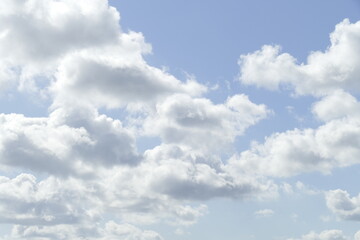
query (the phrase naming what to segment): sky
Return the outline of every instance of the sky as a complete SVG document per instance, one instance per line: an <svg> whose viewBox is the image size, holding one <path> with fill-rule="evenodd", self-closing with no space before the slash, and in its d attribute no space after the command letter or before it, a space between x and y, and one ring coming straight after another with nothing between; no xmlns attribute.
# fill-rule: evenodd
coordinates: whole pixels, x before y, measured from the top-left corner
<svg viewBox="0 0 360 240"><path fill-rule="evenodd" d="M358 186L360 171L360 3L356 0L308 0L298 1L274 0L174 1L156 0L1 0L0 8L0 240L220 240L360 240L360 194Z"/></svg>

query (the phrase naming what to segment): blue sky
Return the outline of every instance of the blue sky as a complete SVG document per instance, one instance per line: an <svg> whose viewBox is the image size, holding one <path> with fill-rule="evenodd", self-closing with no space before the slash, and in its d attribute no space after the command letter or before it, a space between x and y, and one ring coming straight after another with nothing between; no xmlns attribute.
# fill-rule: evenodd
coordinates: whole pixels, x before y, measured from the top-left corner
<svg viewBox="0 0 360 240"><path fill-rule="evenodd" d="M23 1L3 0L0 6L0 239L11 240L85 239L90 240L239 240L360 240L360 195L357 185L360 168L360 103L358 99L360 90L360 2L355 0L331 1L295 1L275 0L237 1L93 0L29 0Z"/></svg>

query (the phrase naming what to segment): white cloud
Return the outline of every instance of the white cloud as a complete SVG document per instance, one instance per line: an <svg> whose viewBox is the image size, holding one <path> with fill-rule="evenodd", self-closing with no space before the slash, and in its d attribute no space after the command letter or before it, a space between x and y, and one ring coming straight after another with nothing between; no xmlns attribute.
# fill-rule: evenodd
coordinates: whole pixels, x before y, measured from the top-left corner
<svg viewBox="0 0 360 240"><path fill-rule="evenodd" d="M46 61L52 58L56 58L71 50L92 46L97 46L110 43L116 41L120 32L119 21L119 15L115 8L109 7L107 1L97 0L87 1L81 0L76 2L67 0L58 1L48 0L39 1L35 0L19 1L5 0L1 2L1 9L0 13L2 34L0 51L2 57L8 58L15 61L32 62L35 60Z"/></svg>
<svg viewBox="0 0 360 240"><path fill-rule="evenodd" d="M160 135L164 143L174 143L190 147L194 149L217 150L234 141L235 137L243 134L245 130L267 116L270 112L264 104L258 105L251 102L246 95L236 95L228 98L224 104L213 104L210 100L203 98L192 98L187 95L173 95L164 100L162 103L157 104L155 113L145 120L144 130L146 134Z"/></svg>
<svg viewBox="0 0 360 240"><path fill-rule="evenodd" d="M0 114L1 127L0 148L1 164L7 166L64 176L72 175L76 176L85 176L91 173L92 166L103 166L107 167L119 164L135 165L140 161L140 157L136 151L134 139L131 133L127 130L123 128L121 122L98 114L95 110L83 109L68 110L58 109L47 118L29 118L16 114Z"/></svg>
<svg viewBox="0 0 360 240"><path fill-rule="evenodd" d="M72 104L76 98L78 103L87 104L92 104L99 107L103 106L111 108L124 106L137 103L145 104L154 103L167 96L176 93L186 93L192 95L198 95L206 91L206 87L199 84L193 80L189 80L185 83L183 83L171 75L157 68L152 67L146 64L142 58L140 49L134 52L126 53L131 46L127 45L136 44L141 45L144 41L141 34L131 33L127 35L129 40L121 42L122 45L116 46L94 51L85 51L71 55L64 59L61 64L56 75L56 80L51 87L52 91L55 96L55 105L64 104Z"/></svg>
<svg viewBox="0 0 360 240"><path fill-rule="evenodd" d="M358 103L354 97L344 91L336 90L313 106L314 115L327 123L317 129L294 130L272 135L262 144L255 144L228 163L221 162L221 153L249 128L272 113L265 105L252 103L246 95L240 94L229 97L223 104L215 104L203 96L208 88L191 78L184 83L164 70L149 66L142 56L152 52L142 34L133 32L123 33L119 25L119 13L104 0L29 0L25 1L5 0L0 2L0 56L0 91L16 85L21 90L36 90L41 87L36 83L41 76L47 80L40 89L50 95L51 104L49 117L32 118L17 114L0 114L0 166L3 170L36 172L45 179L38 180L31 174L21 174L14 178L0 177L0 224L14 224L13 231L7 239L26 239L163 240L157 232L139 229L135 224L167 223L178 227L192 225L208 212L208 207L201 202L215 198L256 199L277 197L279 187L267 177L280 176L285 177L309 171L321 171L327 173L333 168L358 163L360 158L360 123L358 119ZM296 93L321 95L340 87L353 88L354 78L359 72L358 57L352 58L348 46L358 50L359 23L353 24L343 21L332 35L332 46L324 53L311 53L307 65L298 65L290 54L280 54L277 47L265 46L261 51L242 57L242 80L244 84L253 84L274 89L285 83L293 86ZM135 132L120 121L99 113L104 108L124 108L125 114L141 115ZM140 154L136 150L136 135L161 137L161 144ZM306 236L302 239L339 240L342 233L333 230ZM270 216L275 213L270 208L256 211L256 216ZM283 191L292 192L291 186L284 184ZM332 111L336 107L341 107L341 111ZM340 56L342 61L335 59L335 55ZM340 211L335 203L334 211ZM329 77L330 83L322 82Z"/></svg>
<svg viewBox="0 0 360 240"><path fill-rule="evenodd" d="M107 236L103 238L104 240L119 239L119 236L121 239L128 240L162 240L163 238L157 233L153 231L144 230L146 231L144 231L132 225L128 224L118 224L112 221L111 221L106 224L106 228L105 228Z"/></svg>
<svg viewBox="0 0 360 240"><path fill-rule="evenodd" d="M263 210L259 210L254 213L255 216L260 217L268 217L272 216L275 212L271 209L261 209Z"/></svg>
<svg viewBox="0 0 360 240"><path fill-rule="evenodd" d="M168 145L161 145L145 153L145 157L149 162L143 162L149 164L145 170L149 171L148 176L148 182L153 191L160 192L170 196L176 199L197 199L202 200L217 197L248 198L264 196L276 197L277 187L270 181L266 181L252 177L251 175L232 174L228 167L215 159L211 161L211 155L208 156L193 152L188 148L180 148L176 146Z"/></svg>
<svg viewBox="0 0 360 240"><path fill-rule="evenodd" d="M153 223L164 221L177 226L194 224L202 216L207 213L207 206L197 202L219 197L244 199L255 198L267 198L277 196L277 187L272 182L254 178L250 176L242 175L233 176L224 170L219 161L192 151L188 148L184 149L173 145L161 145L145 152L144 159L138 166L131 168L118 167L102 173L100 177L105 199L103 208L110 212L114 212L119 217L131 223Z"/></svg>
<svg viewBox="0 0 360 240"><path fill-rule="evenodd" d="M356 232L354 236L354 240L360 240L360 231Z"/></svg>
<svg viewBox="0 0 360 240"><path fill-rule="evenodd" d="M54 225L63 224L74 224L83 223L89 221L95 221L99 219L98 210L92 207L97 200L97 196L93 194L90 182L87 186L73 179L59 181L58 179L51 177L37 183L35 176L28 174L21 174L12 179L4 177L0 177L0 223L16 224L28 226Z"/></svg>
<svg viewBox="0 0 360 240"><path fill-rule="evenodd" d="M95 46L100 46L117 42L120 33L119 20L119 15L116 9L109 7L107 1L98 0L86 1L71 1L65 0L59 1L47 0L39 1L35 0L19 1L5 0L0 3L0 29L2 29L0 33L0 60L1 66L7 65L2 70L0 76L1 77L0 84L7 84L9 79L16 80L8 77L13 68L17 68L16 75L20 75L21 80L20 87L25 88L32 88L37 86L33 82L33 76L42 75L48 76L55 69L57 60L69 52Z"/></svg>
<svg viewBox="0 0 360 240"><path fill-rule="evenodd" d="M343 219L347 220L360 221L360 195L354 197L350 197L349 193L343 190L338 189L326 192L326 203L329 209L340 218Z"/></svg>
<svg viewBox="0 0 360 240"><path fill-rule="evenodd" d="M338 90L326 96L319 101L314 104L312 110L315 116L319 119L326 122L334 119L338 119L346 117L353 117L360 118L360 104L355 97L348 93L342 90Z"/></svg>
<svg viewBox="0 0 360 240"><path fill-rule="evenodd" d="M266 45L260 50L250 54L241 56L239 62L241 69L240 76L240 80L243 84L263 87L274 90L280 87L287 88L294 88L295 93L300 95L309 94L319 96L330 93L335 90L340 89L355 91L359 91L358 78L360 74L360 56L356 53L360 52L360 21L355 23L351 23L346 19L337 25L334 31L330 36L331 44L324 52L317 51L309 54L306 64L298 64L295 58L287 53L280 54L280 47Z"/></svg>
<svg viewBox="0 0 360 240"><path fill-rule="evenodd" d="M228 144L249 126L266 117L268 111L264 105L256 105L243 95L237 95L228 99L225 104L215 105L206 99L198 97L208 89L191 78L185 84L163 70L149 66L143 58L143 54L150 53L151 47L140 33L122 33L118 24L119 14L103 0L83 1L39 1L31 0L23 2L2 1L0 17L9 29L2 33L0 52L2 56L0 62L4 68L2 81L9 83L18 74L20 78L19 88L32 91L38 87L34 76L45 76L48 81L42 91L49 91L53 101L49 116L40 118L31 118L18 114L1 114L0 161L3 168L12 168L21 171L25 169L49 176L46 180L37 182L33 175L20 175L13 179L3 178L0 214L2 223L18 224L14 229L12 238L25 239L75 239L88 232L87 225L103 214L112 214L123 222L141 223L164 222L179 225L193 224L208 211L205 204L190 204L190 200L202 200L218 197L233 197L242 198L276 194L276 186L269 181L264 181L245 176L232 176L222 170L218 157L212 157L205 151L195 151L184 140L177 142L180 146L164 144L146 152L143 159L136 151L134 134L118 120L99 114L98 107L125 107L131 112L138 103L140 109L149 108L141 114L155 114L158 121L165 117L174 122L178 120L177 115L163 115L155 111L155 106L165 108L175 103L177 96L182 96L190 104L188 112L194 111L195 116L184 120L179 126L188 130L186 140L192 135L200 141L207 139L206 131L212 132L212 137L223 137L215 143L225 140ZM142 231L131 225L109 222L103 230L94 230L99 239L163 239L152 231ZM8 51L14 45L18 46L13 53ZM17 18L21 15L27 16L25 21ZM163 129L155 133L162 136ZM13 195L14 190L22 194ZM33 34L26 39L28 32ZM185 191L188 186L191 192Z"/></svg>
<svg viewBox="0 0 360 240"><path fill-rule="evenodd" d="M341 230L337 230L335 229L333 230L326 230L319 233L317 233L313 231L307 234L302 236L301 238L294 239L292 238L287 240L346 240L350 239L346 236L344 234Z"/></svg>
<svg viewBox="0 0 360 240"><path fill-rule="evenodd" d="M254 143L250 149L242 152L230 160L232 166L240 171L251 172L262 175L277 177L287 177L297 175L306 172L318 171L326 174L330 173L333 168L350 166L359 163L360 155L360 122L358 118L342 118L333 120L315 129L306 129L302 130L298 129L290 130L280 133L276 133L266 138L264 144Z"/></svg>
<svg viewBox="0 0 360 240"><path fill-rule="evenodd" d="M248 85L255 85L258 87L264 87L273 90L278 89L280 84L284 82L296 82L299 74L295 62L297 60L290 55L286 53L279 55L280 50L280 46L276 46L264 45L262 49L255 52L251 54L245 55L241 55L239 62L241 68L240 77L241 83Z"/></svg>
<svg viewBox="0 0 360 240"><path fill-rule="evenodd" d="M96 240L119 240L117 239L126 240L164 240L157 232L146 230L142 230L132 225L128 224L118 224L113 221L108 221L103 228L90 223L90 226L85 227L73 225L66 225L62 224L54 226L44 226L40 227L36 226L27 226L15 225L13 228L10 236L7 236L7 239L12 240L34 239L35 240L43 239L62 240L68 239L79 240L83 239Z"/></svg>
<svg viewBox="0 0 360 240"><path fill-rule="evenodd" d="M184 92L196 95L203 92L207 89L193 80L183 83L164 71L147 65L142 56L151 52L151 46L146 43L141 33L130 32L126 33L122 32L119 23L120 16L116 9L108 6L108 2L103 0L79 1L60 0L62 1L46 0L10 1L6 0L1 3L2 8L0 12L0 26L2 30L0 34L0 90L8 89L12 85L26 91L41 91L46 93L46 89L40 89L39 79L48 79L43 85L47 85L52 81L52 93L56 95L56 102L62 102L67 101L70 105L76 100L86 103L91 103L98 106L117 107L130 103L153 101L162 96L177 92Z"/></svg>

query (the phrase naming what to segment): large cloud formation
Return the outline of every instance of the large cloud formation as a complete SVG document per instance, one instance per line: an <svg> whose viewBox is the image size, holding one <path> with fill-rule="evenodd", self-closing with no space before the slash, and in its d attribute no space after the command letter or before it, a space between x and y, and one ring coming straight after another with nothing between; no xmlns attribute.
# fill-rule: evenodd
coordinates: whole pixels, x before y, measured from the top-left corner
<svg viewBox="0 0 360 240"><path fill-rule="evenodd" d="M245 94L230 95L224 102L216 104L206 97L207 87L193 79L179 79L164 70L148 65L143 56L152 52L142 33L123 32L119 24L120 14L104 0L5 0L0 2L0 91L18 96L24 92L32 92L46 99L49 114L37 118L16 114L0 113L0 224L9 224L13 228L2 239L20 240L24 239L163 240L162 236L142 225L160 223L181 226L190 226L209 211L204 201L215 198L252 199L266 199L278 196L278 187L271 178L292 176L311 171L330 172L333 168L349 166L360 161L360 105L353 93L359 90L355 82L359 74L360 58L352 53L359 50L360 24L345 20L337 26L331 37L331 46L324 52L314 52L309 56L307 64L298 64L290 54L280 54L278 47L264 46L261 50L241 57L241 82L274 89L290 86L297 95L310 94L321 98L312 107L313 115L325 124L314 129L296 129L274 134L266 138L264 143L254 143L250 149L234 155L228 162L223 158L236 140L250 128L273 113L266 105L252 102ZM349 197L344 191L336 190L327 194L327 206L343 219L357 219L358 199ZM307 236L302 239L342 239L342 233L336 230ZM137 141L151 136L159 140L159 144L142 151L137 148ZM115 114L104 114L115 109Z"/></svg>
<svg viewBox="0 0 360 240"><path fill-rule="evenodd" d="M209 210L201 201L217 197L228 197L242 199L273 197L277 195L277 186L270 180L245 173L241 174L231 172L221 160L221 154L247 129L268 116L272 112L263 104L254 104L247 95L239 94L229 97L223 104L215 104L204 96L208 89L194 79L180 80L164 70L149 65L142 56L151 53L151 47L140 32L123 32L119 24L120 14L104 0L78 1L60 0L40 0L12 1L0 2L0 90L4 93L10 92L16 96L28 92L41 96L48 105L48 115L40 117L30 117L19 114L0 114L0 172L0 224L12 224L12 231L2 238L7 239L82 239L107 240L115 239L138 240L162 240L160 234L150 230L141 230L138 225L162 222L179 226L192 225ZM137 139L150 136L157 137L162 141L159 145L142 152L137 149ZM110 117L101 112L105 109L117 109L127 117Z"/></svg>
<svg viewBox="0 0 360 240"><path fill-rule="evenodd" d="M355 96L359 92L358 85L360 60L358 54L353 54L360 51L360 22L351 23L346 19L337 25L334 31L330 36L331 44L324 52L317 51L312 53L308 56L307 63L297 64L296 59L287 53L279 54L280 47L266 45L260 50L240 57L239 63L241 68L240 75L240 83L247 85L254 85L272 90L281 89L296 95L312 95L318 99L312 106L312 112L315 118L324 124L316 128L295 129L271 134L261 143L255 142L250 149L235 155L230 161L232 166L240 171L252 171L257 174L275 177L288 177L304 173L317 171L326 174L330 173L332 169L339 167L345 167L360 163L360 129L359 102Z"/></svg>

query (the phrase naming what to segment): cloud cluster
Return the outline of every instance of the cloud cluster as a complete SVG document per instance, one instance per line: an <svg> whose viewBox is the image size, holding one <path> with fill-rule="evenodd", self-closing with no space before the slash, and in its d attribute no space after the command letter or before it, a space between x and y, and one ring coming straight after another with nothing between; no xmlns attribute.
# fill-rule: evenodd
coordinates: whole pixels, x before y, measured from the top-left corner
<svg viewBox="0 0 360 240"><path fill-rule="evenodd" d="M99 217L98 212L95 208L91 207L97 199L93 189L82 184L75 180L59 181L58 179L51 177L39 182L36 179L33 175L27 174L21 174L12 179L5 177L0 177L0 191L1 195L0 202L0 210L1 214L0 221L2 223L23 225L26 226L46 226L62 224L75 224L86 221L96 221Z"/></svg>
<svg viewBox="0 0 360 240"><path fill-rule="evenodd" d="M157 232L139 229L139 225L163 223L179 226L190 226L209 211L202 202L213 198L262 199L277 197L278 187L271 177L287 177L311 171L330 172L333 168L348 166L360 162L360 104L348 90L358 90L355 82L360 72L359 65L360 59L352 53L359 50L360 23L351 24L347 19L339 24L331 36L331 46L324 52L314 52L309 56L307 64L299 65L290 54L279 54L279 47L265 46L260 51L241 57L241 83L276 89L290 86L297 95L310 94L323 97L311 107L314 115L325 124L316 129L296 129L270 135L263 144L254 143L250 149L236 155L227 162L222 157L240 135L244 134L248 128L269 116L272 112L266 105L253 103L244 93L230 96L222 103L216 104L206 97L207 87L193 79L180 80L164 70L148 65L143 56L152 52L141 33L123 32L119 24L120 14L104 0L27 0L23 1L3 0L0 5L0 92L11 91L19 96L24 90L47 96L49 115L35 118L17 114L0 114L0 170L4 176L0 176L0 224L13 224L12 232L3 239L19 240L26 239L163 240ZM352 198L344 191L337 190L327 193L327 205L342 218L357 220L358 198ZM306 235L301 239L324 240L344 239L340 231L333 230ZM150 136L160 139L160 144L142 152L137 149L137 140ZM102 113L114 108L126 116L110 116ZM254 213L259 216L271 216L273 210L265 209Z"/></svg>
<svg viewBox="0 0 360 240"><path fill-rule="evenodd" d="M0 176L0 224L12 224L14 229L4 239L80 239L109 240L113 239L138 240L163 240L159 233L139 229L138 225L162 222L179 226L193 224L208 211L207 206L198 202L218 197L228 197L240 199L275 197L277 193L277 186L270 180L246 173L240 174L233 172L222 162L221 154L247 129L268 116L272 112L263 104L254 104L246 95L240 94L229 97L223 104L215 104L204 96L208 88L193 79L180 80L164 70L149 65L142 56L151 53L151 47L140 33L122 31L119 24L120 14L104 0L78 1L60 0L41 0L7 1L0 2L0 91L23 95L23 91L37 93L49 101L48 116L30 117L19 114L0 114L0 169L5 176ZM138 152L136 140L144 136L160 137L161 144L143 152ZM121 110L127 117L116 119L100 112L105 108Z"/></svg>
<svg viewBox="0 0 360 240"><path fill-rule="evenodd" d="M350 166L359 163L360 145L360 105L354 94L358 92L360 58L354 53L360 50L360 22L351 23L346 19L337 25L331 36L331 44L325 52L312 52L308 57L307 64L297 64L296 59L287 53L279 54L280 47L276 46L265 46L260 50L240 57L239 63L241 67L240 80L242 84L259 86L274 90L276 89L291 90L297 95L312 95L320 99L312 105L312 112L315 118L325 123L317 128L294 129L272 134L266 138L263 143L254 142L250 149L239 153L230 160L231 164L240 171L252 171L256 174L275 177L288 177L308 172L318 171L326 174L330 173L333 168Z"/></svg>
<svg viewBox="0 0 360 240"><path fill-rule="evenodd" d="M355 53L360 52L360 22L352 23L346 19L337 25L334 31L330 36L331 44L324 52L316 51L309 54L306 63L298 64L296 59L288 53L284 53L280 54L280 46L264 45L261 50L240 57L239 64L241 68L240 77L241 83L248 85L253 85L273 90L281 88L286 89L293 89L296 95L300 95L311 94L316 96L320 96L328 94L338 89L348 90L359 92L358 78L360 71L359 63L360 57Z"/></svg>
<svg viewBox="0 0 360 240"><path fill-rule="evenodd" d="M255 175L274 177L289 177L315 171L328 174L335 168L349 166L360 163L360 104L356 97L359 91L360 58L357 53L360 52L360 22L352 23L347 19L335 26L334 32L330 36L331 45L323 52L317 51L310 53L306 63L299 64L295 58L287 53L280 53L280 46L265 45L259 50L246 55L241 55L239 62L240 68L239 81L245 85L252 85L272 90L279 90L290 91L290 94L299 97L303 95L311 95L317 98L311 108L314 117L323 124L316 128L295 129L271 134L262 143L254 142L250 148L232 157L228 163L235 172L251 172ZM326 192L326 205L339 219L359 221L359 197L351 197L346 191L338 189ZM340 240L351 239L338 230L328 230L320 233L311 232L298 239L304 240ZM354 239L359 239L359 233L355 233Z"/></svg>

